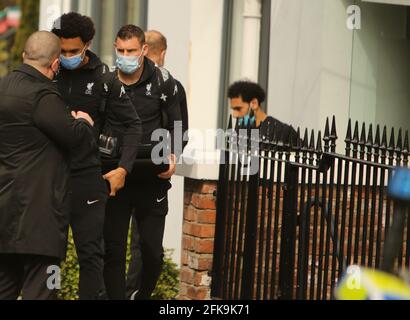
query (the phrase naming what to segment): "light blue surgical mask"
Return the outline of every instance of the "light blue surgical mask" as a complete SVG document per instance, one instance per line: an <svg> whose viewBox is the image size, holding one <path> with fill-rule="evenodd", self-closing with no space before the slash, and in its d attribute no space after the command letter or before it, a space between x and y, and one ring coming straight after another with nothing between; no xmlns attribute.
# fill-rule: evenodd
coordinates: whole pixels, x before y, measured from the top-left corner
<svg viewBox="0 0 410 320"><path fill-rule="evenodd" d="M242 118L238 119L238 126L241 127L247 127L248 125L253 126L256 120L255 116L253 114L251 107L249 107L249 110L247 115L246 115Z"/></svg>
<svg viewBox="0 0 410 320"><path fill-rule="evenodd" d="M117 51L117 55L116 64L117 68L126 74L132 74L134 73L141 67L140 60L142 56L142 51L140 56L128 56L120 55Z"/></svg>
<svg viewBox="0 0 410 320"><path fill-rule="evenodd" d="M78 55L74 56L68 58L63 55L60 56L61 66L66 69L71 70L77 69L80 66L84 59L85 55L83 57L83 55L85 51L86 47L85 47L82 52Z"/></svg>

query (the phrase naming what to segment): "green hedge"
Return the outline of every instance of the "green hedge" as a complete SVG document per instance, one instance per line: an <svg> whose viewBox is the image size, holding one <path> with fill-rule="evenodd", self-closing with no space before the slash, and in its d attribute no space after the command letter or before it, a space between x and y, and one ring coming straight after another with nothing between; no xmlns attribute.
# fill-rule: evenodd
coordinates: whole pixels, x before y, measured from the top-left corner
<svg viewBox="0 0 410 320"><path fill-rule="evenodd" d="M62 287L59 291L59 299L66 300L78 300L78 290L79 268L78 261L73 242L71 232L70 230L67 255L66 262L62 265ZM156 288L151 299L160 300L171 300L175 299L179 291L179 271L176 264L171 259L172 250L166 250L164 262L164 267ZM131 257L128 249L127 258L127 266Z"/></svg>
<svg viewBox="0 0 410 320"><path fill-rule="evenodd" d="M62 264L61 285L61 290L59 290L59 298L63 300L78 300L79 297L78 294L79 268L77 255L75 249L73 242L71 230L70 229L69 237L67 253L66 261Z"/></svg>

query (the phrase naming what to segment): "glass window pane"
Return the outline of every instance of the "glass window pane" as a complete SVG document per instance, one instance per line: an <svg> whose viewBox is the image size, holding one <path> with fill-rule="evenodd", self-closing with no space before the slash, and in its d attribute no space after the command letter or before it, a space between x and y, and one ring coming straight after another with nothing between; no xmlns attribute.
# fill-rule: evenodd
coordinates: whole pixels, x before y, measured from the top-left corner
<svg viewBox="0 0 410 320"><path fill-rule="evenodd" d="M350 117L356 120L379 124L397 128L410 129L410 43L408 32L409 7L403 6L367 3L361 3L362 17L362 28L354 32L352 64L352 76L350 106Z"/></svg>

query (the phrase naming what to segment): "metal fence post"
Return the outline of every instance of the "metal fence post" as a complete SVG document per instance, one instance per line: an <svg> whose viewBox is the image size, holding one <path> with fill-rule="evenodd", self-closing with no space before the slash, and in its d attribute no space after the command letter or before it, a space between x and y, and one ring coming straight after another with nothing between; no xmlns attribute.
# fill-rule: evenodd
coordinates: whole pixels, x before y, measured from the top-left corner
<svg viewBox="0 0 410 320"><path fill-rule="evenodd" d="M259 173L249 176L249 190L253 191L249 193L248 198L246 216L245 240L244 245L243 268L243 275L241 287L241 300L249 300L254 299L253 292L254 292L256 253L257 228L259 200L259 182L260 180ZM259 161L259 158L254 156L250 161Z"/></svg>
<svg viewBox="0 0 410 320"><path fill-rule="evenodd" d="M293 298L295 262L295 246L296 236L297 216L298 182L298 174L299 170L298 167L288 162L285 167L285 179L283 205L281 241L280 256L279 283L280 291L279 298L285 300L289 300Z"/></svg>
<svg viewBox="0 0 410 320"><path fill-rule="evenodd" d="M217 190L217 210L215 231L214 254L213 260L212 275L211 293L212 297L221 298L222 279L223 279L222 273L222 269L224 248L225 234L226 222L226 201L227 185L226 185L229 180L227 173L228 165L226 164L221 164L220 169L218 185Z"/></svg>
<svg viewBox="0 0 410 320"><path fill-rule="evenodd" d="M219 176L217 188L217 205L214 246L213 255L212 277L211 290L211 296L217 298L222 298L223 262L224 248L224 244L226 236L226 224L227 208L228 196L227 198L229 180L230 180L229 174L230 144L230 136L224 138L224 149L221 150L221 160L219 168ZM229 120L228 131L232 126L232 119Z"/></svg>

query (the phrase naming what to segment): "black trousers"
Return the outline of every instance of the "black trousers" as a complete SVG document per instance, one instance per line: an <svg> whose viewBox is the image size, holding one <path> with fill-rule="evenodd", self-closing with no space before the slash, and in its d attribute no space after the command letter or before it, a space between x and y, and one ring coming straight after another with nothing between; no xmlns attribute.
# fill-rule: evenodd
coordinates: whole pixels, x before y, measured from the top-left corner
<svg viewBox="0 0 410 320"><path fill-rule="evenodd" d="M145 300L150 298L156 286L159 277L162 271L164 251L162 246L166 216L168 212L168 189L151 187L137 188L128 186L117 194L117 197L111 199L107 202L104 235L106 253L105 258L104 276L108 297L113 300L124 300L126 297L126 278L125 274L126 268L127 239L130 223L131 214L134 213L139 232L142 264L140 289L135 299Z"/></svg>
<svg viewBox="0 0 410 320"><path fill-rule="evenodd" d="M92 172L86 174L71 176L72 205L70 219L70 223L73 233L74 242L76 249L80 267L79 294L81 300L97 300L106 299L106 293L103 276L104 264L104 243L103 237L105 210L108 197L108 188L106 183L99 172Z"/></svg>
<svg viewBox="0 0 410 320"><path fill-rule="evenodd" d="M142 260L142 255L141 251L140 238L138 227L138 225L134 216L132 216L131 229L131 239L130 248L131 258L129 262L128 270L126 280L126 293L127 299L131 299L133 300L136 294L140 290L141 286Z"/></svg>
<svg viewBox="0 0 410 320"><path fill-rule="evenodd" d="M17 300L21 294L23 300L57 300L57 291L55 275L60 265L60 259L51 257L33 255L11 254L0 254L0 300Z"/></svg>

